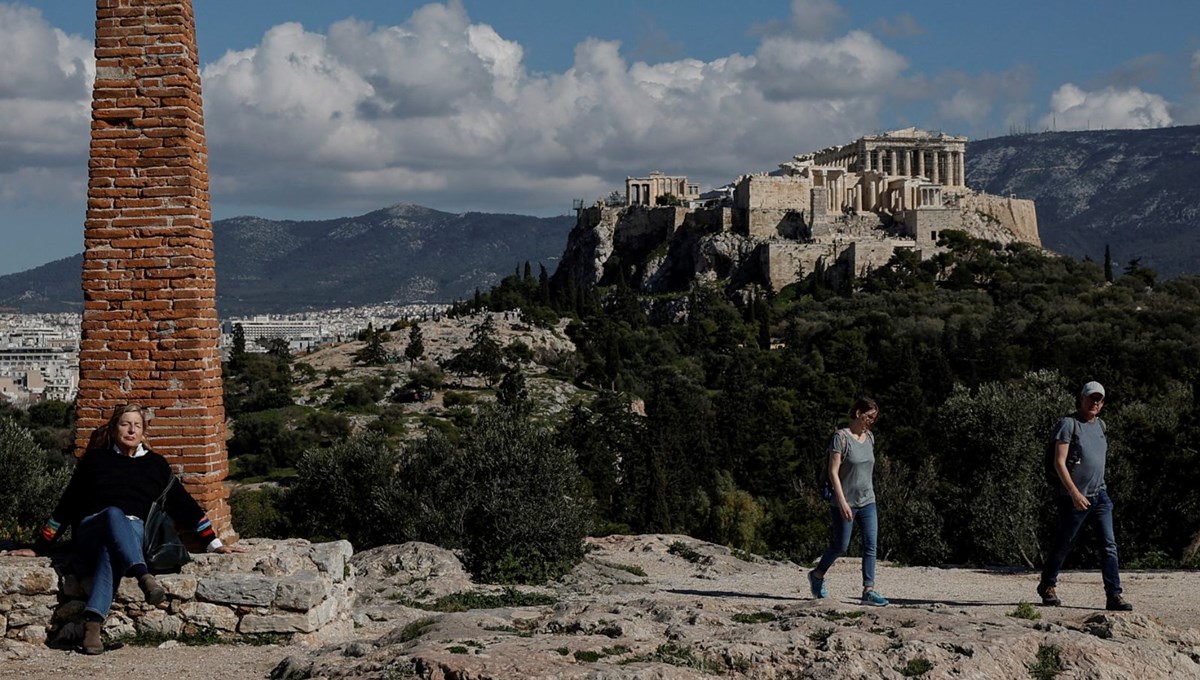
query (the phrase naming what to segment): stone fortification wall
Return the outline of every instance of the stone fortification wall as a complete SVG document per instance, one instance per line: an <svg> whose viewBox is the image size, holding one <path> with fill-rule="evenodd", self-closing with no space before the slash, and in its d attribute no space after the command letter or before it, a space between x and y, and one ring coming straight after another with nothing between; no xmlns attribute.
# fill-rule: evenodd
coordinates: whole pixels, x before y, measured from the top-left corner
<svg viewBox="0 0 1200 680"><path fill-rule="evenodd" d="M841 257L853 277L862 277L872 270L886 265L891 258L895 250L902 248L911 248L915 245L909 240L855 240L848 242L847 246Z"/></svg>
<svg viewBox="0 0 1200 680"><path fill-rule="evenodd" d="M158 606L148 605L133 579L123 579L104 627L110 638L145 632L173 637L210 628L228 636L268 634L308 634L349 620L356 579L349 565L353 549L348 541L314 544L298 539L279 541L248 539L241 542L249 552L224 555L200 554L179 573L158 576L168 598ZM28 558L0 557L0 637L36 643L68 643L82 638L82 617L88 583L46 557Z"/></svg>
<svg viewBox="0 0 1200 680"><path fill-rule="evenodd" d="M729 207L718 207L716 208L706 208L694 210L691 214L690 218L692 222L699 230L710 233L717 232L729 232L734 230L734 210Z"/></svg>
<svg viewBox="0 0 1200 680"><path fill-rule="evenodd" d="M680 207L659 207L649 208L638 206L632 206L623 210L617 210L619 216L615 223L614 246L619 249L639 251L650 250L669 239L680 227L689 213L688 209Z"/></svg>
<svg viewBox="0 0 1200 680"><path fill-rule="evenodd" d="M783 241L773 241L762 245L759 249L760 266L772 290L776 291L811 274L820 267L827 267L837 259L839 250L832 243L803 243Z"/></svg>
<svg viewBox="0 0 1200 680"><path fill-rule="evenodd" d="M97 0L96 58L83 273L84 307L79 359L76 443L78 454L83 452L94 429L104 423L116 405L136 401L152 411L149 441L170 462L193 497L203 505L217 532L227 540L234 538L222 482L227 474L219 339L207 159L192 0Z"/></svg>
<svg viewBox="0 0 1200 680"><path fill-rule="evenodd" d="M839 215L814 224L812 230L812 239L817 242L829 243L851 239L873 239L886 238L887 234L882 226L878 217L872 213L853 215Z"/></svg>
<svg viewBox="0 0 1200 680"><path fill-rule="evenodd" d="M811 181L806 178L791 176L750 175L742 178L734 188L734 207L742 217L739 231L753 238L796 237L803 228L805 215L811 215Z"/></svg>
<svg viewBox="0 0 1200 680"><path fill-rule="evenodd" d="M965 220L974 223L979 231L973 234L979 237L1002 242L1009 242L1014 240L1041 246L1036 213L1035 204L1032 200L1011 198L976 192L964 195L959 200L959 207Z"/></svg>
<svg viewBox="0 0 1200 680"><path fill-rule="evenodd" d="M924 209L908 211L901 216L907 234L915 239L917 245L923 247L935 245L940 234L948 229L961 230L968 230L968 225L964 223L962 211L952 208L940 208L938 209Z"/></svg>

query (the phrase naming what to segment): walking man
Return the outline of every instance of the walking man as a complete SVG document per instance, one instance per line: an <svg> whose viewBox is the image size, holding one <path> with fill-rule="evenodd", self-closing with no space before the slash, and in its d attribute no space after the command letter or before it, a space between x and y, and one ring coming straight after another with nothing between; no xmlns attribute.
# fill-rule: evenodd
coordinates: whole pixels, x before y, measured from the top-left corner
<svg viewBox="0 0 1200 680"><path fill-rule="evenodd" d="M1104 476L1108 444L1103 420L1098 417L1105 401L1105 389L1099 382L1091 381L1084 385L1078 398L1076 413L1060 419L1054 433L1054 466L1059 482L1057 494L1058 524L1054 538L1054 546L1045 563L1037 590L1044 606L1057 606L1062 604L1055 591L1057 576L1083 525L1090 522L1103 542L1101 570L1106 596L1106 610L1130 611L1133 607L1122 598L1119 572L1118 553L1113 526L1113 504L1106 491Z"/></svg>

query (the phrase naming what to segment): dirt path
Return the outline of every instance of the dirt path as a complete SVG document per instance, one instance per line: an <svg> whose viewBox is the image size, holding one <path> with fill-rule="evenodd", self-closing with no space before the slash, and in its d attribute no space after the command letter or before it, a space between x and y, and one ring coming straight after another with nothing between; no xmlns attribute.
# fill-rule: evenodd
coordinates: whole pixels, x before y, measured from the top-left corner
<svg viewBox="0 0 1200 680"><path fill-rule="evenodd" d="M169 644L164 648L124 647L97 657L10 642L0 646L0 678L152 678L226 680L268 677L271 669L286 656L304 651L299 647L228 645L189 647ZM740 569L731 558L700 575L694 565L662 562L661 553L621 550L600 554L609 561L631 566L643 566L650 575L630 598L653 592L657 599L684 609L702 603L705 608L768 609L807 602L808 598L803 569L786 564L769 569ZM968 613L974 618L1006 617L1021 602L1035 603L1036 572L1009 573L974 569L902 568L883 564L878 568L877 585L898 610L910 608L949 614ZM1177 628L1200 628L1200 572L1142 571L1122 574L1126 597L1140 613ZM1104 609L1104 596L1098 571L1064 572L1057 590L1065 606L1057 608L1038 608L1047 624L1081 619ZM851 558L839 561L827 576L832 606L858 608L859 562ZM379 624L353 633L370 640L391 629L388 624ZM576 584L584 587L580 593L596 591L591 584Z"/></svg>

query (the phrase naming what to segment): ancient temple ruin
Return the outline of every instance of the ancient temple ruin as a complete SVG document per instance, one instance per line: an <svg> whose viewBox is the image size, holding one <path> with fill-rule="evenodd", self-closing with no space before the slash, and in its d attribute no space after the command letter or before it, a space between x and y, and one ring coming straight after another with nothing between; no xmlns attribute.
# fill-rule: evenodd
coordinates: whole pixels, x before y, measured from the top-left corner
<svg viewBox="0 0 1200 680"><path fill-rule="evenodd" d="M225 434L208 173L192 0L97 0L95 57L96 61L83 272L84 307L79 362L76 447L81 454L93 429L104 424L115 406L134 401L151 410L148 444L165 456L225 539L233 538L223 481L228 473Z"/></svg>
<svg viewBox="0 0 1200 680"><path fill-rule="evenodd" d="M774 171L742 175L713 200L685 200L682 206L658 207L656 197L687 185L686 178L652 173L650 178L627 178L625 207L600 204L581 210L576 231L582 240L568 244L568 255L588 243L600 245L575 255L564 271L580 287L606 283L616 263L623 268L648 253L665 252L667 256L638 265L623 275L645 292L668 292L690 278L682 273L691 270L691 279L733 279L777 290L815 272L836 277L856 277L887 263L898 249L909 249L924 259L938 252L938 237L947 230L961 230L975 237L1006 243L1017 241L1040 245L1033 201L985 194L966 186L966 137L908 128L862 137L850 143L795 156ZM676 255L685 253L691 259L681 263ZM652 177L673 180L668 183L651 182Z"/></svg>

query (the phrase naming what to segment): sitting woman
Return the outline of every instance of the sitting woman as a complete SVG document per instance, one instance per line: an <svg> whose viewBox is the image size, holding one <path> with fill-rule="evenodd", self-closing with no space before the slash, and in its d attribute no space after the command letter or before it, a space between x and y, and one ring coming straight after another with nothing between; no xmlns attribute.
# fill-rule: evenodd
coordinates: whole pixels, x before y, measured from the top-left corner
<svg viewBox="0 0 1200 680"><path fill-rule="evenodd" d="M14 550L8 554L32 556L46 551L65 525L73 526L74 548L84 570L91 573L93 581L84 612L85 632L82 649L86 654L101 654L104 650L100 632L122 577L136 578L148 604L155 605L163 601L166 592L148 570L143 553L144 522L151 506L167 488L174 475L166 459L145 447L146 417L140 406L129 404L117 408L106 426L94 436L88 449L78 462L60 501L37 537L33 549ZM180 527L191 527L210 552L226 553L242 551L222 544L203 510L179 483L171 484L164 503L165 510Z"/></svg>

